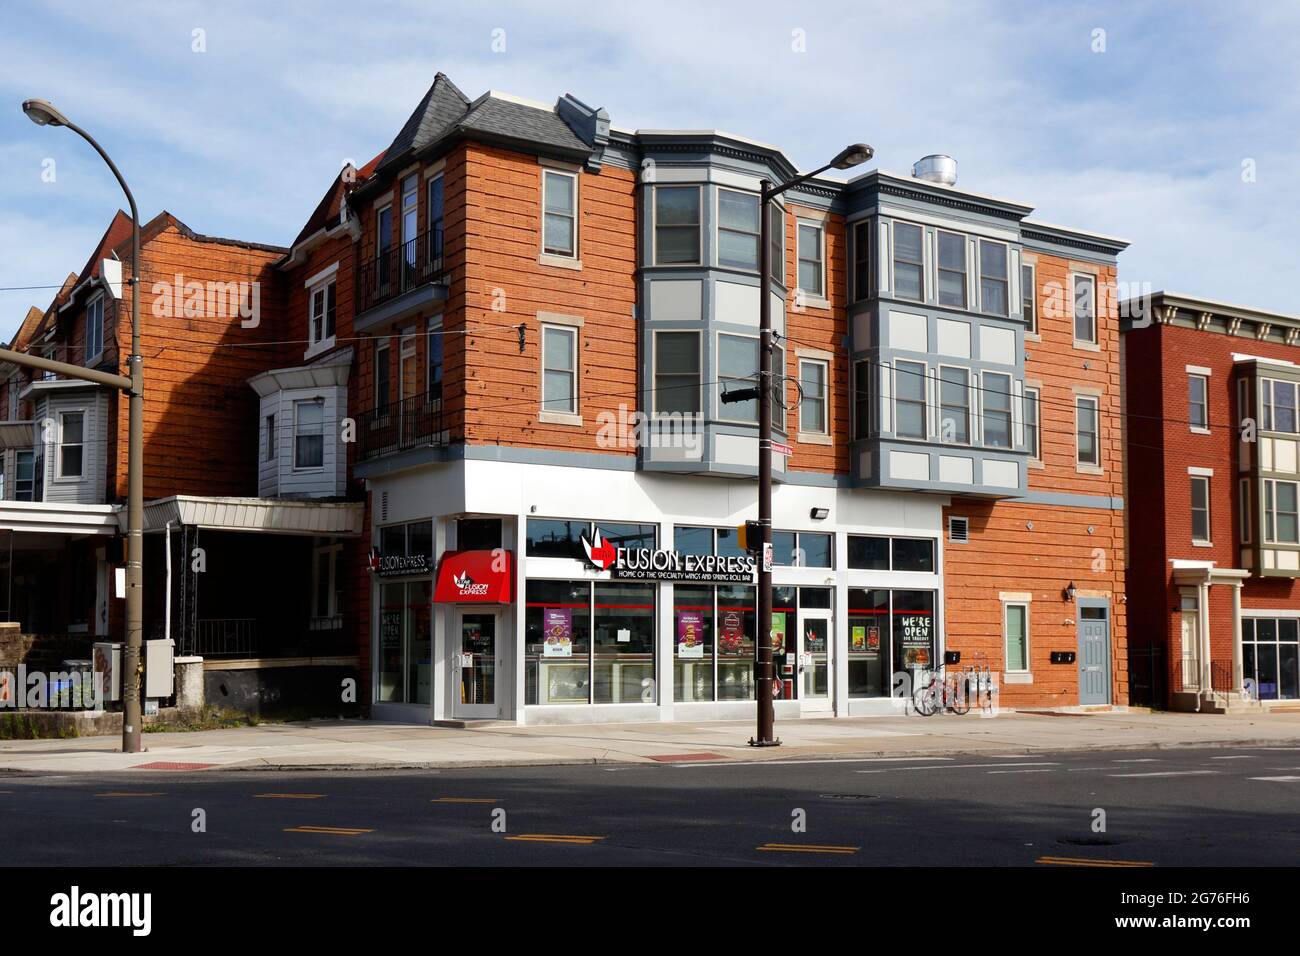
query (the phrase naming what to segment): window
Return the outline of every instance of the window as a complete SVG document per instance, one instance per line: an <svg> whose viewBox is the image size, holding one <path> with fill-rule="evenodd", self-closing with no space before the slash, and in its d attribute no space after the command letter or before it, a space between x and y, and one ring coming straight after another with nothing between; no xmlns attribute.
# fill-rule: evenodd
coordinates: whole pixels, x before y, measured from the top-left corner
<svg viewBox="0 0 1300 956"><path fill-rule="evenodd" d="M654 390L653 407L657 413L671 413L698 414L701 410L700 333L671 331L654 333Z"/></svg>
<svg viewBox="0 0 1300 956"><path fill-rule="evenodd" d="M833 568L833 536L828 533L772 531L772 539L774 563L778 566L790 567Z"/></svg>
<svg viewBox="0 0 1300 956"><path fill-rule="evenodd" d="M104 346L104 298L101 294L88 304L86 315L85 346L85 359L87 364L102 354Z"/></svg>
<svg viewBox="0 0 1300 956"><path fill-rule="evenodd" d="M313 593L312 597L313 615L312 625L316 629L334 629L330 625L339 625L336 619L340 612L341 598L339 563L342 553L342 545L336 544L313 548Z"/></svg>
<svg viewBox="0 0 1300 956"><path fill-rule="evenodd" d="M967 278L966 239L963 235L942 231L938 231L938 303L942 305L965 308L967 303Z"/></svg>
<svg viewBox="0 0 1300 956"><path fill-rule="evenodd" d="M1004 608L1005 670L1012 672L1029 672L1028 626L1029 620L1028 605L1023 603L1005 603Z"/></svg>
<svg viewBox="0 0 1300 956"><path fill-rule="evenodd" d="M660 186L655 188L655 225L654 229L655 265L697 264L701 263L700 246L700 188L695 186Z"/></svg>
<svg viewBox="0 0 1300 956"><path fill-rule="evenodd" d="M894 294L899 298L924 301L924 291L922 239L922 230L920 226L895 221L893 228L894 261L893 265L894 281Z"/></svg>
<svg viewBox="0 0 1300 956"><path fill-rule="evenodd" d="M336 282L331 279L314 287L310 293L310 318L309 327L310 345L315 346L333 339L335 335L336 303Z"/></svg>
<svg viewBox="0 0 1300 956"><path fill-rule="evenodd" d="M543 343L542 410L576 415L578 411L577 352L577 330L573 328L544 325L542 329Z"/></svg>
<svg viewBox="0 0 1300 956"><path fill-rule="evenodd" d="M1072 275L1074 326L1074 339L1078 342L1095 344L1097 339L1095 301L1096 297L1096 280L1091 275Z"/></svg>
<svg viewBox="0 0 1300 956"><path fill-rule="evenodd" d="M930 573L935 573L935 540L927 538L913 538L848 535L848 568L860 570L885 570Z"/></svg>
<svg viewBox="0 0 1300 956"><path fill-rule="evenodd" d="M1076 396L1076 460L1078 465L1100 466L1098 434L1098 399L1094 397Z"/></svg>
<svg viewBox="0 0 1300 956"><path fill-rule="evenodd" d="M854 439L864 439L869 436L871 428L870 412L871 408L870 400L871 396L870 365L869 360L860 360L854 363L853 430Z"/></svg>
<svg viewBox="0 0 1300 956"><path fill-rule="evenodd" d="M720 266L754 271L758 269L759 249L759 196L727 189L718 189L718 225L717 229L718 261Z"/></svg>
<svg viewBox="0 0 1300 956"><path fill-rule="evenodd" d="M1249 545L1252 539L1251 483L1249 479L1239 479L1239 498L1238 502L1241 542Z"/></svg>
<svg viewBox="0 0 1300 956"><path fill-rule="evenodd" d="M381 411L387 408L391 400L391 371L389 342L385 339L377 342L374 351L374 404L376 409Z"/></svg>
<svg viewBox="0 0 1300 956"><path fill-rule="evenodd" d="M927 438L926 387L927 370L924 363L895 360L895 432L899 437Z"/></svg>
<svg viewBox="0 0 1300 956"><path fill-rule="evenodd" d="M982 406L983 410L982 419L983 444L990 447L1005 448L1012 448L1012 413L1011 376L1000 373L983 372L982 376L983 394Z"/></svg>
<svg viewBox="0 0 1300 956"><path fill-rule="evenodd" d="M1300 486L1296 482L1273 480L1264 481L1264 516L1265 520L1264 541L1268 543L1300 543L1300 519L1297 502L1298 497L1297 490Z"/></svg>
<svg viewBox="0 0 1300 956"><path fill-rule="evenodd" d="M1035 265L1021 265L1021 283L1022 313L1028 333L1037 333L1037 297L1036 274Z"/></svg>
<svg viewBox="0 0 1300 956"><path fill-rule="evenodd" d="M940 367L940 422L941 440L948 443L968 444L970 440L970 413L969 370L962 368Z"/></svg>
<svg viewBox="0 0 1300 956"><path fill-rule="evenodd" d="M577 201L578 175L548 169L543 171L544 211L543 234L543 250L545 254L571 258L577 258Z"/></svg>
<svg viewBox="0 0 1300 956"><path fill-rule="evenodd" d="M1042 459L1040 423L1040 393L1038 388L1026 387L1024 391L1024 409L1025 445L1031 459L1038 460Z"/></svg>
<svg viewBox="0 0 1300 956"><path fill-rule="evenodd" d="M393 242L393 216L391 204L377 211L376 216L376 255L378 259L378 271L377 280L380 287L385 287L391 279L392 264L388 255L391 250Z"/></svg>
<svg viewBox="0 0 1300 956"><path fill-rule="evenodd" d="M824 233L823 226L801 222L798 225L798 285L808 296L820 298L825 296L824 271Z"/></svg>
<svg viewBox="0 0 1300 956"><path fill-rule="evenodd" d="M1294 700L1300 697L1300 624L1295 618L1243 617L1241 622L1242 636L1242 666L1243 678L1254 690L1254 698L1261 700Z"/></svg>
<svg viewBox="0 0 1300 956"><path fill-rule="evenodd" d="M1208 430L1207 386L1208 382L1206 376L1198 374L1188 374L1189 426L1193 429Z"/></svg>
<svg viewBox="0 0 1300 956"><path fill-rule="evenodd" d="M444 348L444 335L440 317L436 317L430 320L427 336L427 398L430 403L440 403L442 399Z"/></svg>
<svg viewBox="0 0 1300 956"><path fill-rule="evenodd" d="M986 313L1004 316L1008 315L1009 302L1008 287L1009 268L1008 263L1008 247L1004 243L981 239L979 243L980 277L980 296L981 310Z"/></svg>
<svg viewBox="0 0 1300 956"><path fill-rule="evenodd" d="M324 399L312 399L294 402L294 434L295 438L294 467L298 469L323 468L324 427Z"/></svg>
<svg viewBox="0 0 1300 956"><path fill-rule="evenodd" d="M490 551L502 547L502 518L483 518L463 517L456 519L456 546L458 550Z"/></svg>
<svg viewBox="0 0 1300 956"><path fill-rule="evenodd" d="M440 260L442 255L442 242L444 211L444 179L442 175L437 175L428 182L427 210L428 230L430 236L429 245L429 256L431 261Z"/></svg>
<svg viewBox="0 0 1300 956"><path fill-rule="evenodd" d="M759 361L759 347L757 338L732 334L719 334L718 339L718 375L720 395L730 391L754 387ZM758 405L755 399L728 404L719 403L718 417L737 421L758 422Z"/></svg>
<svg viewBox="0 0 1300 956"><path fill-rule="evenodd" d="M33 501L35 472L34 465L34 452L30 450L19 450L16 454L16 470L14 486L14 494L15 500L24 501Z"/></svg>
<svg viewBox="0 0 1300 956"><path fill-rule="evenodd" d="M269 462L275 460L276 450L276 438L275 434L276 418L275 414L265 415L264 424L265 431L264 444L264 460Z"/></svg>
<svg viewBox="0 0 1300 956"><path fill-rule="evenodd" d="M802 395L799 407L800 430L807 433L820 434L828 434L827 406L828 394L828 362L807 359L799 361L799 382Z"/></svg>
<svg viewBox="0 0 1300 956"><path fill-rule="evenodd" d="M59 458L59 477L64 478L79 478L83 476L84 436L85 413L81 411L60 413Z"/></svg>
<svg viewBox="0 0 1300 956"><path fill-rule="evenodd" d="M530 557L542 557L572 559L578 559L583 553L580 541L581 535L590 532L590 522L548 519L528 518L526 526L526 555Z"/></svg>
<svg viewBox="0 0 1300 956"><path fill-rule="evenodd" d="M785 285L785 258L784 254L785 232L785 210L776 202L772 202L769 207L769 215L770 277L779 283Z"/></svg>
<svg viewBox="0 0 1300 956"><path fill-rule="evenodd" d="M1190 479L1191 521L1193 543L1204 544L1210 543L1210 508L1209 504L1210 478L1202 475L1191 475Z"/></svg>
<svg viewBox="0 0 1300 956"><path fill-rule="evenodd" d="M868 298L870 289L870 275L869 240L872 224L867 220L855 224L853 232L853 286L854 300L858 301Z"/></svg>
<svg viewBox="0 0 1300 956"><path fill-rule="evenodd" d="M1297 415L1297 388L1296 383L1264 379L1262 383L1263 399L1263 430L1290 433L1297 433L1297 423L1300 419Z"/></svg>

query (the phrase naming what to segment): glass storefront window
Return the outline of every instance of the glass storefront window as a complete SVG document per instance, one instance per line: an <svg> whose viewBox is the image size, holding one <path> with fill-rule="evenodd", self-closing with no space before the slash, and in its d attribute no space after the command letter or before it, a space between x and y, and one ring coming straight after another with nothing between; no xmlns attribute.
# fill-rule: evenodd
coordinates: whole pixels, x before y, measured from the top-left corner
<svg viewBox="0 0 1300 956"><path fill-rule="evenodd" d="M432 631L431 622L432 580L383 583L380 589L377 701L426 704L431 703Z"/></svg>
<svg viewBox="0 0 1300 956"><path fill-rule="evenodd" d="M850 588L849 593L847 668L848 692L851 698L883 697L888 695L890 670L889 661L889 591L884 589L870 589Z"/></svg>
<svg viewBox="0 0 1300 956"><path fill-rule="evenodd" d="M462 518L457 520L457 550L491 551L502 547L502 523L500 518Z"/></svg>
<svg viewBox="0 0 1300 956"><path fill-rule="evenodd" d="M792 566L822 568L831 568L833 564L833 536L828 533L773 531L772 536L774 563L779 566Z"/></svg>
<svg viewBox="0 0 1300 956"><path fill-rule="evenodd" d="M416 522L407 525L407 555L413 555L422 554L432 557L434 553L433 526L431 519L430 521Z"/></svg>
<svg viewBox="0 0 1300 956"><path fill-rule="evenodd" d="M713 529L705 527L692 527L676 526L674 532L674 550L679 553L693 555L708 555L713 553Z"/></svg>
<svg viewBox="0 0 1300 956"><path fill-rule="evenodd" d="M594 653L593 697L595 703L657 702L657 695L654 691L654 631L656 586L650 585L596 582L594 601Z"/></svg>
<svg viewBox="0 0 1300 956"><path fill-rule="evenodd" d="M526 585L525 604L525 704L590 703L591 584L584 582L529 580Z"/></svg>
<svg viewBox="0 0 1300 956"><path fill-rule="evenodd" d="M407 554L406 525L393 525L380 528L380 550L384 555Z"/></svg>
<svg viewBox="0 0 1300 956"><path fill-rule="evenodd" d="M850 569L869 570L889 570L889 539L883 537L848 535L848 565Z"/></svg>
<svg viewBox="0 0 1300 956"><path fill-rule="evenodd" d="M608 543L616 547L631 548L655 548L657 541L657 525L653 524L621 523L608 523L600 522L598 526Z"/></svg>
<svg viewBox="0 0 1300 956"><path fill-rule="evenodd" d="M749 586L718 586L717 591L717 651L718 657L717 676L719 700L749 700L754 698L754 675L756 624L756 588Z"/></svg>
<svg viewBox="0 0 1300 956"><path fill-rule="evenodd" d="M796 693L795 681L799 631L797 589L793 587L773 587L772 592L772 648L775 677L782 682L781 699L792 699Z"/></svg>
<svg viewBox="0 0 1300 956"><path fill-rule="evenodd" d="M739 530L733 527L717 528L716 553L720 556L741 556L746 553L739 545Z"/></svg>
<svg viewBox="0 0 1300 956"><path fill-rule="evenodd" d="M935 654L934 605L934 592L926 591L894 590L892 594L894 659L896 669L913 671L933 667Z"/></svg>
<svg viewBox="0 0 1300 956"><path fill-rule="evenodd" d="M892 543L892 570L933 573L935 569L934 564L934 539L893 538Z"/></svg>
<svg viewBox="0 0 1300 956"><path fill-rule="evenodd" d="M714 697L714 587L676 584L674 588L674 700L680 702L712 701Z"/></svg>
<svg viewBox="0 0 1300 956"><path fill-rule="evenodd" d="M1255 618L1242 618L1243 679L1253 681L1257 700L1292 700L1300 698L1300 628L1295 618Z"/></svg>
<svg viewBox="0 0 1300 956"><path fill-rule="evenodd" d="M582 555L580 535L588 531L589 522L528 518L526 526L526 555L530 557L540 557L574 559Z"/></svg>
<svg viewBox="0 0 1300 956"><path fill-rule="evenodd" d="M801 608L816 609L828 609L832 608L833 592L831 588L813 587L804 587L799 589L799 604Z"/></svg>

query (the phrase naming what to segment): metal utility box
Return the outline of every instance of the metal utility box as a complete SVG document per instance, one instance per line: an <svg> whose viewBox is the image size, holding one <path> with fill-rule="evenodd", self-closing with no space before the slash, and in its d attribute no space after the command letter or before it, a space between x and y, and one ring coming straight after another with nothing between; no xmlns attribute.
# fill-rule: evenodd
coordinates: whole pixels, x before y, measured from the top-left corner
<svg viewBox="0 0 1300 956"><path fill-rule="evenodd" d="M145 666L144 697L152 699L170 698L174 692L174 641L170 639L159 639L145 641Z"/></svg>

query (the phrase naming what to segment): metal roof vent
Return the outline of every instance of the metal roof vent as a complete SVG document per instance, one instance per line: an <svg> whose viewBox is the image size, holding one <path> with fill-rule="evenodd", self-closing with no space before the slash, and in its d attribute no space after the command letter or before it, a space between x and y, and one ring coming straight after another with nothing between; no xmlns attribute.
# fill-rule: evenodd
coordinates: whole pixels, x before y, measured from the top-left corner
<svg viewBox="0 0 1300 956"><path fill-rule="evenodd" d="M924 157L914 163L912 170L913 177L927 181L950 186L955 185L957 178L957 162L952 157L944 154L932 154Z"/></svg>

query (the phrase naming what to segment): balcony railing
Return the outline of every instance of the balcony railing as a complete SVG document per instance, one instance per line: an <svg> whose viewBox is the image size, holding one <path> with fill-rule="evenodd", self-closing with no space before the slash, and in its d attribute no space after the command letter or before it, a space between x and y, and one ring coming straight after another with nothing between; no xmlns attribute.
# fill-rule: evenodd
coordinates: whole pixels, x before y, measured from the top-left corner
<svg viewBox="0 0 1300 956"><path fill-rule="evenodd" d="M382 250L379 255L361 266L356 287L356 313L360 314L421 286L445 281L443 250L443 228L439 225L401 245Z"/></svg>
<svg viewBox="0 0 1300 956"><path fill-rule="evenodd" d="M431 446L442 447L451 443L452 439L447 430L442 399L419 395L364 412L358 420L358 454L363 461L413 448Z"/></svg>

